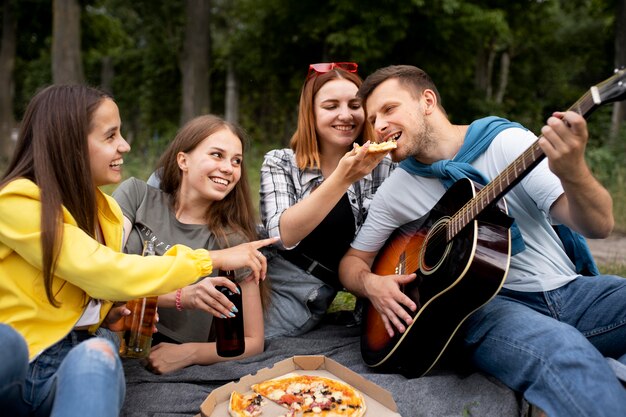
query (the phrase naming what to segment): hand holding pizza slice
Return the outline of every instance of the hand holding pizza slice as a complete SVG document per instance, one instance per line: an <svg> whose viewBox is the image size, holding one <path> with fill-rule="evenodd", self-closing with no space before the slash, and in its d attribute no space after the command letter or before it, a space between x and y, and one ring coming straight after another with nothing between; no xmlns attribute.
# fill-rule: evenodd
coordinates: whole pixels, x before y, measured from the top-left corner
<svg viewBox="0 0 626 417"><path fill-rule="evenodd" d="M368 149L368 153L377 153L388 152L397 148L397 141L391 138L390 140L378 143L374 142L370 142ZM354 149L357 150L362 147L354 142Z"/></svg>

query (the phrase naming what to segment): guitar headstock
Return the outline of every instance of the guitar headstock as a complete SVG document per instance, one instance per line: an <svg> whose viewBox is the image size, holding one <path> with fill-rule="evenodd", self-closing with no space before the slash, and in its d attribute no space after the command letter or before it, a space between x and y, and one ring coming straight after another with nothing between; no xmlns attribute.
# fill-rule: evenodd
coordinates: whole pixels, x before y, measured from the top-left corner
<svg viewBox="0 0 626 417"><path fill-rule="evenodd" d="M578 113L586 118L594 111L601 106L608 103L620 101L626 99L626 69L623 68L615 71L614 75L592 87L569 109Z"/></svg>
<svg viewBox="0 0 626 417"><path fill-rule="evenodd" d="M591 88L591 93L594 104L598 106L604 104L619 101L626 99L626 69L623 68L619 70L616 70L614 75Z"/></svg>

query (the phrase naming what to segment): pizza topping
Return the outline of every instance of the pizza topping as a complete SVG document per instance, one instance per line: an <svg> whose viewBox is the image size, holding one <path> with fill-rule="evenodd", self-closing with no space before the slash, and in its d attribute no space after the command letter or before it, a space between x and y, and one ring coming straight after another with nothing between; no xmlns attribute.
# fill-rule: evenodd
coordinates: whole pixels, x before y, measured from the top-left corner
<svg viewBox="0 0 626 417"><path fill-rule="evenodd" d="M276 390L269 392L267 396L270 400L275 401L279 401L286 393L286 392L280 389L276 389Z"/></svg>
<svg viewBox="0 0 626 417"><path fill-rule="evenodd" d="M286 404L290 406L294 403L300 403L304 400L300 397L292 394L283 394L278 401L279 404Z"/></svg>
<svg viewBox="0 0 626 417"><path fill-rule="evenodd" d="M293 394L297 394L301 392L305 389L305 384L299 383L291 383L287 389L287 393Z"/></svg>
<svg viewBox="0 0 626 417"><path fill-rule="evenodd" d="M243 395L235 391L231 395L229 406L229 413L234 417L259 417L262 413L262 406L265 404L262 396L258 394L251 394Z"/></svg>

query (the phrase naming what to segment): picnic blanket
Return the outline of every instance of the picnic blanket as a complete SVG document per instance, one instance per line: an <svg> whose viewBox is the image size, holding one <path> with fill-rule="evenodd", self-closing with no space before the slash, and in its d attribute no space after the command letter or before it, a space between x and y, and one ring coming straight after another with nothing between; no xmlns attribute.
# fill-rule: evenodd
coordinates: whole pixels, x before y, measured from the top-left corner
<svg viewBox="0 0 626 417"><path fill-rule="evenodd" d="M526 415L529 407L519 396L495 379L478 372L463 374L438 369L423 377L410 379L397 374L378 374L365 365L360 355L359 328L325 324L305 335L298 337L267 340L265 351L260 355L235 361L229 361L206 366L193 366L164 375L155 375L144 369L137 360L129 359L124 360L127 388L125 403L121 417L168 417L193 416L199 413L201 404L212 390L231 381L295 355L324 355L331 358L391 392L398 407L398 412L404 417L464 417L479 416L516 417Z"/></svg>

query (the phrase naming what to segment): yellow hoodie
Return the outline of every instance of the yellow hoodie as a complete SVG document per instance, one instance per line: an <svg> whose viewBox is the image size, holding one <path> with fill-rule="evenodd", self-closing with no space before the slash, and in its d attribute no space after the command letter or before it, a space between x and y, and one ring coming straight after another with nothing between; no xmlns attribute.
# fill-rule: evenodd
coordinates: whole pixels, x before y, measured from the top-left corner
<svg viewBox="0 0 626 417"><path fill-rule="evenodd" d="M98 218L107 245L102 245L79 228L71 214L63 207L63 237L52 286L54 296L60 304L59 308L52 306L47 299L42 273L41 238L41 207L39 187L27 179L18 179L7 184L0 192L0 321L14 327L25 339L29 347L29 356L31 360L44 350L59 341L71 331L81 316L90 298L104 300L100 318L101 322L112 306L111 301L124 301L144 296L165 294L192 283L212 272L212 263L207 250L201 249L193 250L181 245L173 246L164 256L143 258L138 255L121 254L123 234L123 215L115 200L98 190L96 195Z"/></svg>

